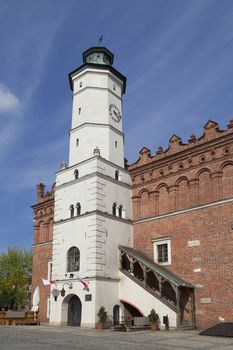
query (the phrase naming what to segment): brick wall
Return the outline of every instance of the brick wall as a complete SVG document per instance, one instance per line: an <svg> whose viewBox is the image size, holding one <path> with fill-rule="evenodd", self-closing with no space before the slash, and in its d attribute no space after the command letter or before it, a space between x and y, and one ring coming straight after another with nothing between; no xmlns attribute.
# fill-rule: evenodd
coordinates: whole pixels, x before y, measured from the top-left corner
<svg viewBox="0 0 233 350"><path fill-rule="evenodd" d="M203 135L198 139L192 134L188 144L183 144L180 138L174 135L170 140L169 148L165 152L160 146L155 156L151 156L150 151L146 147L140 151L139 160L129 167L133 182L133 198L134 236L134 247L144 252L153 259L153 239L171 236L171 251L172 259L171 264L167 268L179 276L196 285L196 302L197 324L200 329L218 323L218 317L222 317L228 320L233 320L233 305L231 285L233 266L233 248L232 244L233 232L233 219L232 214L233 200L233 139L232 120L225 131L220 130L217 123L210 121L205 125Z"/></svg>
<svg viewBox="0 0 233 350"><path fill-rule="evenodd" d="M144 251L147 255L153 259L153 249L152 240L165 237L171 237L171 265L165 267L184 279L196 285L196 303L197 321L198 327L203 328L218 322L218 316L222 317L229 321L233 319L233 300L232 296L233 262L232 254L233 230L231 227L233 220L232 214L233 210L233 203L222 204L207 208L188 212L176 215L140 223L134 224L134 248ZM205 304L201 303L207 298L211 298L211 303ZM201 268L200 272L193 271Z"/></svg>
<svg viewBox="0 0 233 350"><path fill-rule="evenodd" d="M41 278L49 279L48 272L48 265L52 258L53 225L54 205L54 186L51 192L45 192L45 186L42 184L37 185L37 186L37 197L38 203L32 206L34 213L34 232L33 255L32 280L32 296L34 291L37 286L40 288L40 306L39 313L41 322L44 323L48 322L47 313L48 306L47 305L48 299L50 296L50 286L43 286Z"/></svg>

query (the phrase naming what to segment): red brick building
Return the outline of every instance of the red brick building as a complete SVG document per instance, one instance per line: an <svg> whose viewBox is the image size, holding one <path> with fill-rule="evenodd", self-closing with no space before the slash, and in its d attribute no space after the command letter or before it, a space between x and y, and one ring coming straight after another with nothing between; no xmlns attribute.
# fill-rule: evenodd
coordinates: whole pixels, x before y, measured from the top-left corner
<svg viewBox="0 0 233 350"><path fill-rule="evenodd" d="M49 307L47 304L50 296L50 286L43 286L41 278L50 279L51 269L52 250L53 234L53 227L54 205L54 185L51 192L45 192L45 185L41 184L37 184L37 201L38 203L32 206L34 213L34 240L33 247L32 288L32 296L36 287L39 286L40 288L40 318L41 322L48 322L47 312Z"/></svg>
<svg viewBox="0 0 233 350"><path fill-rule="evenodd" d="M220 130L217 123L210 121L205 125L203 135L198 139L192 134L187 144L183 144L181 139L174 134L170 140L168 149L164 151L160 146L154 157L146 147L142 149L138 160L129 167L133 182L134 248L144 252L150 257L180 277L195 285L196 313L197 326L201 328L216 324L219 317L232 321L233 315L232 279L233 275L233 215L233 119L225 132Z"/></svg>
<svg viewBox="0 0 233 350"><path fill-rule="evenodd" d="M233 275L233 178L233 119L226 130L219 130L218 124L212 121L208 121L200 138L191 135L188 144L183 144L180 138L173 135L169 142L169 148L164 151L160 146L153 157L149 149L143 148L140 152L139 159L128 167L133 183L133 198L134 248L143 252L158 263L195 286L195 308L197 327L203 328L217 323L219 316L229 321L233 319L232 279ZM52 234L54 199L54 186L50 193L44 193L44 184L37 185L38 203L32 207L35 215L34 224L33 290L38 284L41 288L41 321L48 321L47 315L49 292L49 288L41 285L41 277L49 279L50 260L52 259Z"/></svg>

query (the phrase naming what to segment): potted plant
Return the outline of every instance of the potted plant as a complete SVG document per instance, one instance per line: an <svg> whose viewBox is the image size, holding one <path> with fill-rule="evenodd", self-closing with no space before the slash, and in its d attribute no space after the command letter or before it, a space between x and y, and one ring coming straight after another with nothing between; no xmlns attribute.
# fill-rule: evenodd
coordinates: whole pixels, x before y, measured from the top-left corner
<svg viewBox="0 0 233 350"><path fill-rule="evenodd" d="M156 331L158 328L159 317L157 313L156 313L154 309L153 308L148 316L149 321L151 330L154 331Z"/></svg>
<svg viewBox="0 0 233 350"><path fill-rule="evenodd" d="M107 313L104 307L102 306L101 306L97 315L98 317L98 322L96 324L96 329L104 329L104 326L107 320Z"/></svg>

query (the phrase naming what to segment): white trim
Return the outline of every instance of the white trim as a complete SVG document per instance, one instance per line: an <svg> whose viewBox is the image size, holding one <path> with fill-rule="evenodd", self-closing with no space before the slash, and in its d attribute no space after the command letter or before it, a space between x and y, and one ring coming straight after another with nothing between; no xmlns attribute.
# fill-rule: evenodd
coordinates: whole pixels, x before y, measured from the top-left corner
<svg viewBox="0 0 233 350"><path fill-rule="evenodd" d="M101 162L105 163L120 170L122 172L131 176L129 171L128 171L124 168L110 161L99 156L96 156L96 155L89 158L78 163L74 164L71 166L67 166L67 168L60 170L55 173L55 175L65 172L73 168L79 167L79 166L83 164L87 164L87 163L92 161L93 159L97 159Z"/></svg>
<svg viewBox="0 0 233 350"><path fill-rule="evenodd" d="M159 239L155 238L157 239L152 239L153 244L155 242L159 242L163 241L161 242L168 240L172 239L171 238L170 236L165 236L167 237L157 238Z"/></svg>
<svg viewBox="0 0 233 350"><path fill-rule="evenodd" d="M48 271L47 278L48 280L52 280L52 261L48 261Z"/></svg>
<svg viewBox="0 0 233 350"><path fill-rule="evenodd" d="M215 202L208 204L190 208L166 214L163 214L161 215L148 218L139 220L133 222L133 224L137 224L149 221L156 220L157 220L168 217L178 215L192 211L198 210L214 206L233 202L233 198L231 198L229 199L223 200Z"/></svg>
<svg viewBox="0 0 233 350"><path fill-rule="evenodd" d="M48 298L47 299L47 318L50 318L51 302L51 301L50 297Z"/></svg>
<svg viewBox="0 0 233 350"><path fill-rule="evenodd" d="M171 265L171 238L169 237L165 237L163 238L155 239L152 241L153 243L154 256L154 260L157 264L162 266ZM164 262L158 262L158 246L163 244L167 244L168 252L168 261Z"/></svg>

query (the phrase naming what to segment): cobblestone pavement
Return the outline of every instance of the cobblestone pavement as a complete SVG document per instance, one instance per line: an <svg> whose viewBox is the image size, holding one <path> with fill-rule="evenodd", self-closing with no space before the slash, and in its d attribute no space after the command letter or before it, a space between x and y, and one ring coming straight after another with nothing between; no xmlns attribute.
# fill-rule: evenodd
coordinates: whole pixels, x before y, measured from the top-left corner
<svg viewBox="0 0 233 350"><path fill-rule="evenodd" d="M167 332L161 331L153 332L149 331L127 332L114 332L110 330L106 330L100 331L92 329L86 329L67 327L37 326L0 326L0 350L64 350L71 350L75 349L82 350L133 350L165 350L178 349L183 350L187 349L210 350L216 349L227 350L233 350L233 338L199 336L197 331L173 332Z"/></svg>

